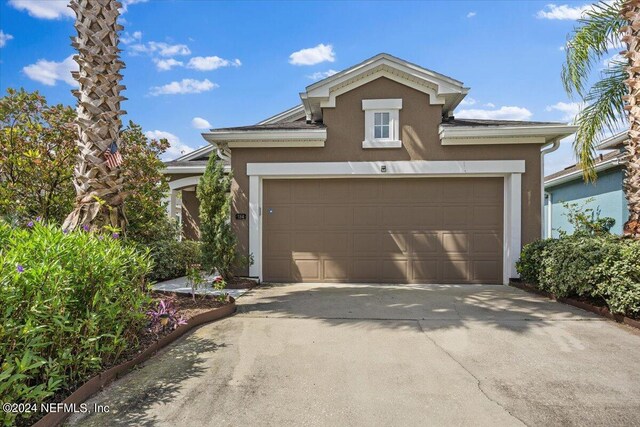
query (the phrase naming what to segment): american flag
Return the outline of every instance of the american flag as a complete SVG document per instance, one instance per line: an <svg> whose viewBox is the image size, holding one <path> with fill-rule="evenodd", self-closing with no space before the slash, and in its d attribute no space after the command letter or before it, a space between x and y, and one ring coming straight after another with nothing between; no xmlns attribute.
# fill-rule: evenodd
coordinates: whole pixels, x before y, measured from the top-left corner
<svg viewBox="0 0 640 427"><path fill-rule="evenodd" d="M122 162L122 157L120 154L116 143L112 142L109 148L104 152L104 156L107 166L111 169L118 167Z"/></svg>

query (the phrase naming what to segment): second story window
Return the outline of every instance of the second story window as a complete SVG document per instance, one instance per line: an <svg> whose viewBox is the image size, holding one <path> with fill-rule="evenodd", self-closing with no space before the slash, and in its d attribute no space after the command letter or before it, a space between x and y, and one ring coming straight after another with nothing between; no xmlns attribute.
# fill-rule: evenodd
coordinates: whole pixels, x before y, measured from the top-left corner
<svg viewBox="0 0 640 427"><path fill-rule="evenodd" d="M362 107L365 113L365 137L361 146L366 149L373 148L398 148L402 147L402 142L400 139L400 128L399 124L400 120L399 113L402 108L402 99L367 99L362 101Z"/></svg>
<svg viewBox="0 0 640 427"><path fill-rule="evenodd" d="M374 112L374 139L389 139L390 131L390 112Z"/></svg>

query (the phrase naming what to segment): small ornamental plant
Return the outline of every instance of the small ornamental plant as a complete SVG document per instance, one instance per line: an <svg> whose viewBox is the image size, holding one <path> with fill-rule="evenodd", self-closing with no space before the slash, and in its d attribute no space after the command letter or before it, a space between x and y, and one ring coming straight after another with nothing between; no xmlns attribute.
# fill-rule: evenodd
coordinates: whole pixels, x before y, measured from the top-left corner
<svg viewBox="0 0 640 427"><path fill-rule="evenodd" d="M182 315L178 315L178 311L170 300L163 300L165 299L159 301L156 308L148 311L147 315L149 318L149 331L157 335L164 332L176 330L181 325L187 324L187 322Z"/></svg>
<svg viewBox="0 0 640 427"><path fill-rule="evenodd" d="M201 270L201 264L190 264L186 266L187 280L190 285L192 296L193 301L195 302L195 294L197 289L205 283L205 280Z"/></svg>
<svg viewBox="0 0 640 427"><path fill-rule="evenodd" d="M227 285L227 283L224 278L220 275L216 276L215 276L212 282L212 286L214 290L219 291L226 289ZM228 293L224 292L220 292L220 294L215 297L217 301L224 302L228 300Z"/></svg>

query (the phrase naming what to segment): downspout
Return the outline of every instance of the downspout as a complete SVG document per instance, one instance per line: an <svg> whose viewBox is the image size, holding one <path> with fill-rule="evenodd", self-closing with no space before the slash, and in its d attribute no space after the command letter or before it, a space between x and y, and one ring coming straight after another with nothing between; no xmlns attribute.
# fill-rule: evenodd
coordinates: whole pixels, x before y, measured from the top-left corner
<svg viewBox="0 0 640 427"><path fill-rule="evenodd" d="M541 190L540 188L541 194L540 217L541 219L541 236L544 236L545 229L544 218L544 197L545 193L544 186L544 165L545 155L551 153L555 151L559 148L560 144L560 139L556 139L542 147L541 152ZM549 216L549 225L551 220ZM552 145L549 147L547 146Z"/></svg>
<svg viewBox="0 0 640 427"><path fill-rule="evenodd" d="M547 202L547 221L546 234L546 238L551 238L552 236L552 210L553 202L552 193L548 192L545 191L544 194L546 198Z"/></svg>

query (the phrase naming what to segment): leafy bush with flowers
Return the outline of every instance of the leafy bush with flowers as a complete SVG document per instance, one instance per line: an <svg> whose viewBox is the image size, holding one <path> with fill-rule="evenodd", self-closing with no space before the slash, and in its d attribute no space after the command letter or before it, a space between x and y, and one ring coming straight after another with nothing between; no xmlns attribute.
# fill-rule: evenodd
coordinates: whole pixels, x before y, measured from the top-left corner
<svg viewBox="0 0 640 427"><path fill-rule="evenodd" d="M107 366L119 360L125 350L137 347L137 338L149 323L146 314L150 301L145 277L151 269L149 254L122 241L116 232L99 234L81 230L67 233L55 226L31 220L24 227L13 227L0 220L0 402L39 403L70 390ZM0 425L26 424L33 414L16 415L0 411Z"/></svg>

